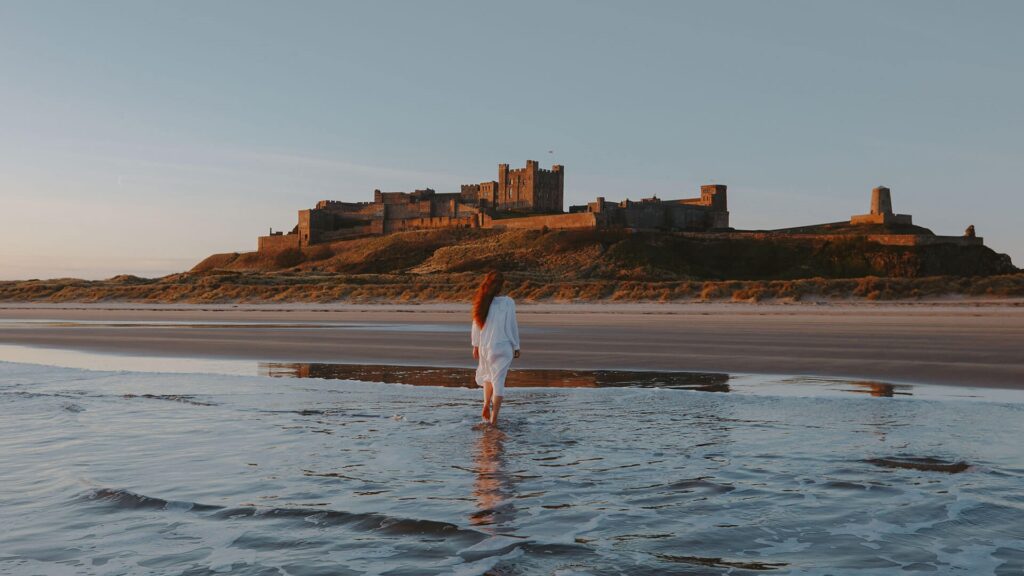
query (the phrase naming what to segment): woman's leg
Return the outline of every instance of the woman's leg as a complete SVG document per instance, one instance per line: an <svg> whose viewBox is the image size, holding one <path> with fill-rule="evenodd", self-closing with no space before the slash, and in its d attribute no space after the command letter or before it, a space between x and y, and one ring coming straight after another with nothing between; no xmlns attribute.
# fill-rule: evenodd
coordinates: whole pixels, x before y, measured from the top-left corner
<svg viewBox="0 0 1024 576"><path fill-rule="evenodd" d="M492 356L491 381L492 387L491 398L492 402L490 419L491 425L496 425L498 420L499 413L503 398L506 378L514 356L514 351L511 343L505 343L505 345L495 350Z"/></svg>
<svg viewBox="0 0 1024 576"><path fill-rule="evenodd" d="M491 413L490 404L493 391L493 384L489 381L485 381L483 390L484 394L483 408L481 415L482 419L489 421L491 418Z"/></svg>
<svg viewBox="0 0 1024 576"><path fill-rule="evenodd" d="M491 410L490 418L490 422L493 426L497 424L499 414L503 396L492 396L493 406Z"/></svg>

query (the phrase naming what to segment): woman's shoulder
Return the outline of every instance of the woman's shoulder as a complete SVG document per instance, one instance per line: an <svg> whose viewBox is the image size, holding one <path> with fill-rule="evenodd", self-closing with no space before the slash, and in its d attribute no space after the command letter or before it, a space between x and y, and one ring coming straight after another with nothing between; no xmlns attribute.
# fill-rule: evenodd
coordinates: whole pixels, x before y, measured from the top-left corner
<svg viewBox="0 0 1024 576"><path fill-rule="evenodd" d="M504 305L514 305L514 300L508 296L502 295L494 297L494 302L500 302Z"/></svg>

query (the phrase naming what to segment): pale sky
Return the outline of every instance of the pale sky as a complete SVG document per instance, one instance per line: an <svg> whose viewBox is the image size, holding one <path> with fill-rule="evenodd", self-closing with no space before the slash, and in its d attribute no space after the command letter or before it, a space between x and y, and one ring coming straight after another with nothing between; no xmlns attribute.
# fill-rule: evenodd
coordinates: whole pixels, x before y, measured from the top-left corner
<svg viewBox="0 0 1024 576"><path fill-rule="evenodd" d="M840 220L868 210L871 187L889 185L895 209L940 234L959 234L972 223L990 246L1024 265L1024 72L1024 2L900 1L533 2L87 1L0 1L0 278L107 277L120 273L154 276L184 270L211 253L255 250L257 235L294 226L297 212L321 199L369 200L373 189L457 191L459 184L494 179L499 161L522 167L526 159L566 165L566 205L595 198L693 197L702 183L727 183L733 227L776 228Z"/></svg>

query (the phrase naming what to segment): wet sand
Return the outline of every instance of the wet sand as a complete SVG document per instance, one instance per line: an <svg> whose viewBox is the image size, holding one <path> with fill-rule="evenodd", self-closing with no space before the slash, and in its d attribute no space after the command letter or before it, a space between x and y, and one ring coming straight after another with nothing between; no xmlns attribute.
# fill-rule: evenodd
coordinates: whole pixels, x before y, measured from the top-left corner
<svg viewBox="0 0 1024 576"><path fill-rule="evenodd" d="M1024 307L1020 301L906 303L902 304L835 303L823 304L544 304L519 306L524 355L517 365L524 368L659 370L835 376L905 382L1024 388ZM468 338L468 305L333 305L300 304L272 305L6 304L0 307L0 344L15 344L113 353L251 359L268 361L471 366Z"/></svg>

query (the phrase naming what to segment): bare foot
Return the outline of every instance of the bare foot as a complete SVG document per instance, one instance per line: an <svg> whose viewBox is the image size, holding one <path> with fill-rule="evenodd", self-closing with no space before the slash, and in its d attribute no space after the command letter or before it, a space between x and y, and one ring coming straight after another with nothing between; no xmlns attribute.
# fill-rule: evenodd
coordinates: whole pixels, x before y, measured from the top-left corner
<svg viewBox="0 0 1024 576"><path fill-rule="evenodd" d="M491 414L488 419L490 424L493 426L497 426L497 414Z"/></svg>
<svg viewBox="0 0 1024 576"><path fill-rule="evenodd" d="M481 415L482 420L487 421L491 419L490 402L485 402L482 410Z"/></svg>

